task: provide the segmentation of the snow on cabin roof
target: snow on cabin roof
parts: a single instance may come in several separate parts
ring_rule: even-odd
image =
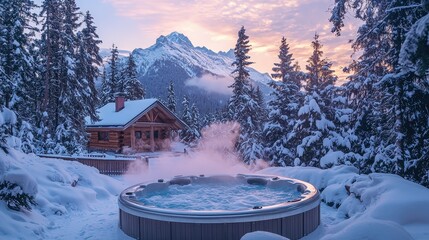
[[[109,103],[102,107],[97,110],[99,116],[101,120],[92,123],[88,117],[85,118],[86,126],[124,126],[132,120],[137,116],[146,110],[159,100],[153,98],[151,99],[136,100],[130,101],[125,101],[124,108],[117,112],[115,110],[115,102]]]

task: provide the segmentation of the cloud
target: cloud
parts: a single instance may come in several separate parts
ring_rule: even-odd
[[[231,88],[227,87],[229,86],[233,83],[233,79],[230,77],[218,76],[210,74],[204,74],[204,75],[200,77],[196,77],[189,79],[185,82],[186,85],[191,86],[195,86],[205,90],[209,92],[213,92],[228,95],[230,95],[232,92]]]
[[[160,0],[156,1],[144,0],[105,0],[114,6],[119,16],[135,19],[138,23],[139,29],[145,37],[153,42],[160,35],[164,35],[174,31],[182,32],[190,38],[194,45],[207,47],[216,51],[227,50],[234,47],[238,31],[241,26],[245,26],[251,42],[253,49],[250,53],[255,68],[261,71],[269,72],[272,67],[273,63],[277,61],[278,47],[281,37],[285,36],[288,40],[292,53],[303,69],[308,58],[312,51],[310,45],[315,32],[319,32],[324,45],[326,56],[335,62],[334,67],[338,75],[340,68],[347,65],[350,61],[351,50],[348,40],[354,37],[357,25],[352,22],[344,28],[343,37],[335,37],[330,31],[331,26],[328,20],[330,14],[328,10],[333,4],[333,0],[236,0],[226,1],[216,0],[208,1],[186,0]]]

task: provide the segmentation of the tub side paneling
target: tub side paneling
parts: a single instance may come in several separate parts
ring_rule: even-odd
[[[274,219],[270,220],[260,221],[253,222],[252,227],[252,231],[264,231],[271,232],[277,234],[282,235],[282,219]]]
[[[171,228],[171,224],[170,222],[154,220],[145,218],[140,218],[140,239],[148,240],[152,239],[163,240],[170,240],[172,235]]]
[[[303,223],[303,213],[295,215],[288,217],[282,218],[282,231],[281,235],[286,237],[292,240],[298,239],[302,237],[303,237],[303,230],[304,232]]]
[[[172,240],[204,240],[202,237],[202,228],[201,224],[193,223],[185,223],[171,222]]]
[[[319,206],[303,213],[303,218],[304,236],[310,233],[316,229],[319,226],[320,222],[320,204]]]
[[[124,233],[125,233],[131,237],[136,238],[134,239],[139,239],[140,235],[139,217],[133,215],[128,213],[121,210],[120,211],[120,227]]]
[[[226,226],[226,238],[224,239],[239,239],[244,235],[247,233],[252,231],[252,222],[245,222],[241,223],[227,223]]]
[[[226,223],[218,223],[220,224],[214,223],[216,224],[201,224],[202,232],[202,239],[207,240],[225,240],[226,238],[226,233],[225,229],[226,227]]]

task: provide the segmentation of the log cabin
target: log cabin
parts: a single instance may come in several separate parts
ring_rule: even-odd
[[[88,150],[93,151],[114,151],[119,153],[128,148],[138,152],[157,151],[167,148],[173,131],[187,128],[187,125],[157,99],[147,99],[128,101],[121,95],[116,95],[114,103],[109,103],[97,110],[99,115],[100,121],[92,122],[87,117],[86,122],[86,131],[89,135]]]

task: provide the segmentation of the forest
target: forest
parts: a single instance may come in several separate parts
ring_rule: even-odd
[[[182,113],[178,113],[191,128],[182,133],[183,140],[189,142],[197,141],[200,136],[199,131],[209,124],[216,122],[234,121],[240,124],[240,132],[236,145],[237,153],[245,163],[251,164],[261,158],[273,166],[310,166],[325,168],[343,164],[356,166],[362,173],[378,172],[393,173],[428,187],[429,183],[429,82],[428,78],[429,58],[429,1],[425,0],[335,0],[331,13],[332,34],[341,35],[347,16],[351,15],[362,22],[350,46],[360,56],[344,69],[349,75],[346,83],[339,86],[330,60],[324,57],[323,46],[316,32],[311,42],[312,51],[303,70],[299,68],[288,45],[286,36],[281,39],[277,63],[273,63],[270,99],[262,94],[260,90],[250,84],[248,68],[252,63],[248,53],[251,49],[251,42],[243,26],[239,31],[234,53],[235,57],[231,98],[223,110],[204,117],[198,115],[198,109],[192,106],[192,99],[185,99]],[[115,92],[125,92],[130,100],[144,97],[144,88],[138,81],[132,57],[124,66],[117,63],[117,48],[113,46],[108,71],[100,71],[103,62],[99,54],[100,41],[93,18],[89,12],[82,13],[74,0],[45,0],[40,7],[30,0],[0,1],[0,148],[6,152],[12,147],[26,152],[71,154],[86,151],[85,117],[97,120],[96,108],[112,100]],[[171,84],[164,89],[170,92],[166,105],[175,110],[174,88]],[[97,87],[96,79],[102,79],[101,87]]]

